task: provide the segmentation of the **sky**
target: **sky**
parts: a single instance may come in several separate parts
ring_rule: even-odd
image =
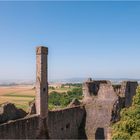
[[[36,65],[35,47],[41,45],[49,47],[48,64],[48,69],[49,79],[61,79],[78,77],[109,78],[140,78],[140,63],[139,65],[140,57],[140,2],[120,1],[116,2],[96,1],[76,1],[78,2],[70,1],[58,1],[26,2],[28,1],[20,2],[0,2],[0,80],[16,79],[35,80]]]

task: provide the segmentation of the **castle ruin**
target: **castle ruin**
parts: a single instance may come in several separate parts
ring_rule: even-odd
[[[75,106],[70,108],[66,108],[61,110],[49,111],[48,108],[48,87],[47,62],[48,48],[41,46],[36,48],[36,101],[35,99],[36,114],[29,115],[23,118],[3,123],[0,124],[0,139],[38,139],[36,138],[43,139],[102,139],[111,139],[111,132],[110,125],[120,119],[120,111],[122,108],[131,106],[132,102],[132,99],[135,94],[138,83],[134,81],[127,81],[123,82],[119,85],[112,85],[110,81],[103,80],[97,81],[90,79],[83,83],[83,101],[82,105]]]

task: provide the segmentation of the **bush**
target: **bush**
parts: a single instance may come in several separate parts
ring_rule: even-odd
[[[140,132],[137,132],[133,134],[130,140],[140,140]]]
[[[136,94],[133,99],[132,105],[131,107],[122,109],[121,113],[121,117],[120,121],[114,124],[113,127],[113,132],[112,139],[116,140],[117,139],[128,139],[126,140],[131,139],[131,140],[134,139],[140,139],[140,88],[138,88]]]
[[[127,133],[122,132],[118,131],[119,132],[116,132],[113,136],[112,140],[126,140],[130,139],[130,135]]]

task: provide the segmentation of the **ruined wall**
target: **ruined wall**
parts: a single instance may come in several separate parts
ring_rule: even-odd
[[[49,122],[48,120],[49,126],[49,137],[52,139],[77,139],[82,137],[83,139],[86,138],[84,128],[85,115],[85,111],[83,106],[79,106],[79,107],[70,108],[62,110],[54,111],[49,111]]]
[[[22,109],[17,108],[14,104],[6,102],[7,103],[5,103],[0,106],[0,124],[4,123],[10,120],[14,120],[18,119],[23,118],[28,114]]]
[[[121,87],[121,91],[122,95],[125,99],[125,107],[127,107],[131,106],[133,97],[136,93],[137,85],[138,87],[138,82],[134,81],[124,81],[123,83],[122,81]]]
[[[112,85],[110,81],[92,81],[91,79],[87,81],[83,84],[83,86],[84,100],[86,112],[86,124],[85,128],[87,137],[89,139],[108,139],[109,136],[110,138],[110,124],[115,122],[119,120],[120,118],[120,112],[122,108],[131,106],[133,97],[136,93],[136,91],[138,84],[137,82],[127,81],[121,83],[121,85],[117,85],[113,86]]]
[[[27,118],[20,119],[15,121],[11,121],[7,123],[1,124],[0,127],[0,139],[31,139],[36,138],[36,134],[38,129],[39,119],[40,118],[36,115],[32,115],[34,116],[31,116]]]
[[[118,98],[112,86],[110,81],[92,81],[88,82],[85,82],[87,83],[82,85],[84,86],[83,88],[85,93],[84,98],[86,113],[86,123],[85,127],[86,133],[88,139],[107,139],[108,136],[107,135],[109,130],[108,130],[112,116],[113,105],[117,102]],[[85,89],[88,89],[86,92]],[[87,96],[86,94],[87,92]],[[88,95],[88,99],[87,97]],[[86,86],[88,87],[85,87]]]
[[[47,118],[48,116],[48,81],[47,77],[48,78],[47,70],[48,66],[47,68],[47,62],[48,48],[46,47],[41,46],[36,48],[36,89],[35,87],[36,95],[36,111],[39,116],[43,119],[43,118]]]
[[[61,110],[51,111],[49,111],[49,121],[48,128],[49,138],[52,139],[71,139],[86,138],[85,133],[85,110],[83,106],[76,106],[78,107],[69,108]],[[21,119],[13,121],[10,121],[6,123],[0,125],[0,139],[28,139],[45,138],[45,136],[43,132],[41,134],[44,136],[40,136],[40,131],[39,132],[40,126],[40,119],[38,115],[33,115],[26,118]]]
[[[93,96],[97,96],[99,89],[100,84],[106,84],[111,82],[104,80],[95,81],[93,82],[91,78],[90,80],[89,80],[84,83],[83,84],[83,92],[84,98],[88,98],[87,99],[92,97]]]

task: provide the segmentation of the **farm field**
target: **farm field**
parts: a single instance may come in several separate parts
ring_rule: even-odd
[[[20,85],[18,86],[6,86],[0,87],[0,105],[6,102],[14,103],[18,108],[21,108],[25,110],[26,111],[28,111],[29,106],[29,102],[33,101],[35,97],[35,89],[33,85]],[[55,91],[59,93],[67,92],[67,91],[72,89],[72,86],[71,88],[65,87],[64,88],[60,88],[50,89],[49,87],[49,93],[52,93],[50,92]]]
[[[28,111],[29,102],[33,100],[35,97],[35,88],[34,90],[33,86],[25,86],[19,85],[21,86],[12,86],[4,87],[0,87],[0,104],[2,104],[6,102],[14,103],[16,106],[25,110]]]

